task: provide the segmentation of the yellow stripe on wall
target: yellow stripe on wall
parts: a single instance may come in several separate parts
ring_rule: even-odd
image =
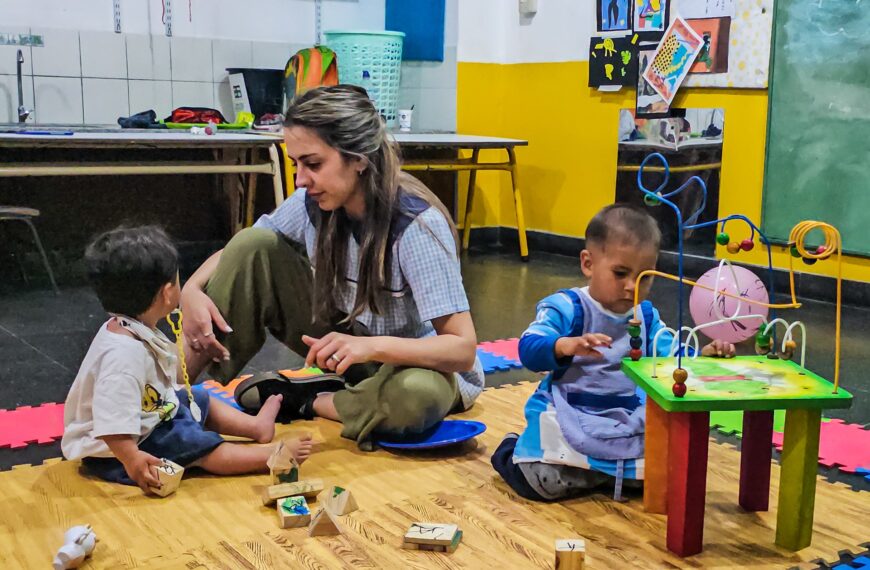
[[[519,183],[524,197],[527,228],[580,238],[589,220],[602,207],[614,201],[615,189],[619,109],[635,106],[634,88],[617,93],[603,93],[588,87],[588,62],[502,64],[459,62],[457,72],[457,130],[461,133],[528,139],[529,147],[518,147]],[[718,217],[740,212],[760,224],[761,214],[768,101],[767,90],[692,89],[677,96],[674,107],[724,108],[725,128]],[[479,173],[472,226],[516,226],[508,176],[493,172]],[[843,278],[870,282],[870,260],[845,256]],[[743,263],[766,265],[767,261],[763,248],[731,256],[720,246],[716,253]],[[799,263],[796,269],[814,274],[835,275],[833,262],[820,262],[810,268]],[[787,252],[774,251],[774,266],[788,268]],[[728,226],[733,238],[743,239],[742,227],[734,222]],[[493,154],[493,161],[504,158]]]

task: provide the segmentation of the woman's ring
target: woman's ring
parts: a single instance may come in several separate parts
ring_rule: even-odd
[[[335,354],[332,354],[329,359],[332,360],[334,360],[337,364],[341,362],[342,359],[340,358]]]

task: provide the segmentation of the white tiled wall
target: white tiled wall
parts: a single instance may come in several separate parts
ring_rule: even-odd
[[[403,62],[399,101],[399,109],[415,107],[412,117],[412,128],[416,131],[454,131],[456,124],[456,100],[457,50],[455,46],[444,46],[444,62],[425,62],[411,61]]]

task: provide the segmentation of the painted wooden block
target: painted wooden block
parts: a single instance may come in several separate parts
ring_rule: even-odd
[[[270,476],[274,485],[297,482],[299,475],[299,465],[294,458],[290,449],[285,445],[284,441],[280,441],[267,461],[267,465],[270,470]]]
[[[311,520],[308,531],[309,536],[324,536],[341,534],[341,530],[331,512],[325,508],[320,508]]]
[[[458,531],[458,526],[454,524],[419,522],[414,522],[404,536],[404,541],[419,544],[438,545],[447,546],[452,543]]]
[[[337,486],[331,486],[318,495],[317,499],[319,503],[333,514],[339,516],[345,515],[358,509],[358,506],[350,490]]]
[[[275,503],[276,499],[297,495],[301,495],[307,498],[314,497],[324,489],[323,479],[310,479],[291,483],[285,483],[277,485],[271,485],[263,490],[262,498],[263,504],[267,506]]]
[[[155,467],[161,487],[157,488],[152,487],[151,491],[161,497],[165,497],[175,492],[179,487],[184,472],[184,468],[177,464],[169,460],[164,458],[162,465]]]
[[[280,528],[293,528],[308,525],[311,521],[311,514],[304,496],[292,496],[279,499],[277,502],[277,511]]]
[[[560,539],[555,541],[555,568],[558,570],[583,570],[585,562],[585,553],[586,549],[584,539]]]
[[[446,545],[434,544],[422,544],[405,540],[402,542],[402,548],[408,550],[416,550],[437,552],[452,553],[457,549],[461,541],[463,534],[461,530],[457,530],[450,544]]]

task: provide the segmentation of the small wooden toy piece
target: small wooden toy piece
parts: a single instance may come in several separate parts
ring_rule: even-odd
[[[90,525],[72,527],[64,535],[65,544],[60,547],[52,563],[54,570],[65,570],[78,567],[93,551],[95,547],[96,537]]]
[[[300,527],[307,525],[311,522],[311,514],[304,496],[301,495],[282,498],[277,501],[277,510],[279,525],[281,529]]]
[[[784,344],[784,349],[782,354],[782,358],[790,360],[793,356],[797,346],[796,342],[793,340],[787,340]]]
[[[688,377],[688,373],[685,369],[681,368],[676,368],[673,373],[673,378],[674,382],[680,384],[684,384]]]
[[[307,498],[314,497],[324,489],[323,479],[310,479],[291,483],[285,483],[277,485],[272,485],[263,489],[262,500],[264,505],[268,506],[275,503],[279,499],[296,495],[301,495]]]
[[[459,529],[456,524],[438,523],[414,522],[404,536],[404,542],[408,542],[416,544],[434,545],[447,546],[451,545]]]
[[[686,384],[682,383],[676,383],[672,385],[672,391],[675,396],[680,398],[684,397],[687,391]]]
[[[744,251],[751,251],[754,247],[754,242],[750,239],[744,239],[744,240],[740,242],[740,249]]]
[[[583,570],[585,562],[585,541],[581,539],[560,539],[555,541],[555,555],[556,553],[555,568],[558,570]]]
[[[267,466],[269,467],[273,485],[297,482],[299,474],[299,465],[292,455],[292,451],[289,447],[285,445],[284,441],[280,441],[267,461]]]
[[[333,514],[339,516],[345,515],[358,509],[358,506],[353,496],[349,490],[338,486],[333,486],[326,489],[318,495],[317,499],[319,503]]]
[[[730,237],[727,233],[723,232],[720,232],[716,237],[716,242],[720,245],[726,246],[728,245],[730,241]]]
[[[760,329],[755,338],[755,350],[756,354],[761,355],[768,354],[771,350],[771,338],[769,334],[764,334]]]
[[[163,457],[162,464],[155,467],[161,486],[160,488],[150,487],[152,492],[161,497],[165,497],[175,492],[179,487],[184,472],[184,468],[177,464]]]
[[[726,247],[726,249],[729,253],[734,254],[735,254],[740,251],[741,248],[739,243],[735,242],[729,242]]]
[[[308,533],[310,537],[318,536],[341,535],[341,531],[331,512],[325,508],[321,508],[314,516],[309,524]]]
[[[642,350],[632,348],[629,352],[629,356],[633,361],[637,361],[641,358],[643,354]]]
[[[437,552],[452,553],[457,549],[461,541],[463,534],[461,530],[457,530],[450,544],[448,545],[422,544],[405,540],[402,542],[402,548],[408,550],[416,550]]]
[[[655,196],[652,196],[645,194],[643,198],[644,203],[649,206],[660,206],[661,202],[660,198]],[[657,193],[657,196],[661,195]]]

